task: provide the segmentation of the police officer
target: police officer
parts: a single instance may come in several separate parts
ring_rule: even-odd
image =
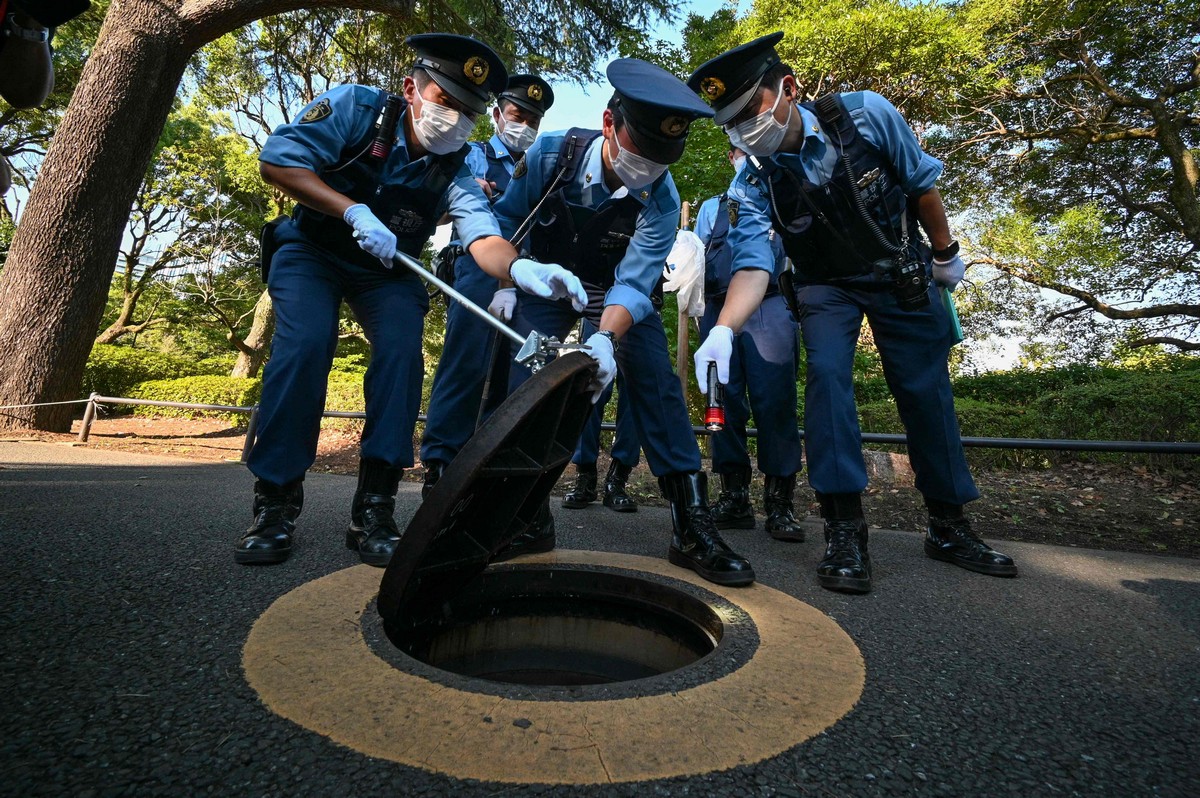
[[[778,289],[778,276],[787,266],[780,239],[771,231],[769,235],[774,267],[765,298],[735,337],[725,393],[726,426],[711,437],[713,471],[721,476],[722,490],[712,513],[718,528],[753,529],[755,521],[750,499],[751,469],[746,443],[746,427],[751,409],[758,428],[758,468],[765,476],[763,499],[767,533],[777,540],[802,542],[805,533],[794,516],[792,503],[797,473],[802,466],[800,437],[797,422],[795,377],[798,364],[797,326]],[[725,194],[705,200],[698,211],[694,230],[705,246],[705,312],[699,327],[703,340],[717,323],[729,285],[732,254],[727,240],[729,229],[729,202]],[[726,154],[738,174],[745,165],[745,153],[734,147]]]
[[[613,395],[613,386],[617,387],[617,402],[614,440],[610,453],[611,462],[603,484],[601,497],[603,505],[617,512],[637,512],[637,502],[627,493],[627,482],[632,470],[640,461],[640,447],[623,380],[619,372],[617,377],[596,403],[584,428],[572,459],[577,471],[575,484],[562,500],[562,507],[570,509],[584,508],[597,499],[597,464],[603,420],[606,408]],[[587,338],[596,332],[596,327],[585,319],[583,323],[583,339]]]
[[[421,341],[428,296],[419,277],[393,262],[397,250],[417,257],[443,212],[454,220],[466,246],[484,271],[508,278],[532,294],[567,299],[582,309],[588,298],[577,278],[556,265],[522,259],[500,233],[482,190],[465,165],[466,140],[491,93],[507,86],[506,67],[485,44],[463,36],[427,34],[407,38],[417,57],[400,96],[366,86],[339,86],[316,98],[295,121],[276,127],[260,155],[262,177],[299,202],[293,216],[276,229],[267,285],[277,317],[271,357],[265,371],[257,437],[247,464],[255,476],[254,522],[235,547],[235,562],[280,563],[290,555],[295,522],[303,503],[303,475],[314,460],[329,371],[337,342],[338,308],[345,298],[372,342],[372,357],[364,379],[367,418],[361,441],[361,463],[346,544],[370,565],[386,566],[399,538],[393,517],[395,493],[404,468],[413,465],[412,440],[423,374]]]
[[[821,504],[828,547],[818,567],[818,582],[828,589],[857,593],[871,590],[871,563],[860,495],[867,484],[852,384],[853,356],[864,314],[871,326],[889,384],[908,435],[910,458],[930,516],[923,548],[928,556],[993,576],[1016,576],[1013,560],[989,547],[972,531],[962,506],[979,496],[964,458],[947,369],[947,356],[954,339],[953,323],[939,292],[954,289],[965,273],[935,182],[943,165],[922,151],[908,124],[891,104],[872,91],[836,94],[801,103],[792,69],[781,62],[774,48],[783,33],[775,33],[737,47],[705,63],[689,78],[688,85],[708,99],[731,142],[751,157],[728,191],[733,277],[718,322],[695,355],[702,388],[707,374],[698,365],[715,359],[721,380],[727,380],[734,336],[762,300],[770,279],[769,231],[774,227],[797,270],[796,296],[807,359],[805,406],[810,482]],[[930,244],[922,242],[919,228],[924,228]]]
[[[707,506],[706,483],[682,390],[670,363],[665,332],[650,300],[675,239],[680,200],[667,168],[682,155],[691,121],[712,113],[675,76],[638,59],[617,59],[605,71],[615,91],[603,113],[601,131],[574,130],[540,136],[517,169],[507,191],[494,208],[503,231],[514,231],[541,201],[528,241],[533,257],[563,263],[584,282],[590,300],[586,310],[577,310],[564,303],[519,292],[513,327],[523,335],[533,329],[562,338],[582,314],[598,327],[585,342],[605,373],[621,369],[636,428],[652,470],[671,505],[674,531],[668,559],[720,584],[741,585],[753,582],[753,568],[721,539]],[[519,550],[543,550],[554,547],[553,527],[543,526],[515,542]],[[515,388],[527,374],[514,369],[510,387]]]
[[[459,303],[449,304],[443,350],[434,379],[420,455],[425,468],[425,493],[437,482],[445,468],[469,438],[481,416],[481,402],[486,402],[489,412],[504,399],[508,378],[510,343]],[[553,105],[554,95],[550,85],[536,75],[512,75],[491,113],[496,132],[487,143],[473,142],[466,160],[469,168],[493,203],[504,193],[517,162],[534,140],[545,112]],[[517,291],[506,281],[502,289],[496,277],[482,271],[457,240],[450,245],[452,253],[463,253],[454,261],[454,288],[503,321],[510,321]],[[489,387],[486,401],[482,395],[486,383]]]

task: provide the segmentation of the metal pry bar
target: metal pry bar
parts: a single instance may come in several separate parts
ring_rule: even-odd
[[[515,360],[518,364],[527,366],[535,373],[544,366],[551,351],[567,348],[587,348],[583,347],[566,346],[553,337],[546,336],[535,330],[524,339],[516,332],[424,267],[422,262],[398,250],[394,258],[400,262],[462,305],[469,311],[517,344],[519,348]]]

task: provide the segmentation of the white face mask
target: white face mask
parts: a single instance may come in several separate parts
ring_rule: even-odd
[[[621,148],[615,134],[613,140],[616,144],[616,154],[610,152],[612,168],[623,185],[630,190],[641,188],[651,184],[667,171],[668,165],[659,163]]]
[[[735,174],[740,174],[744,169],[746,162],[746,156],[738,156],[733,159],[733,166],[735,170]]]
[[[474,127],[474,120],[466,114],[431,101],[426,100],[418,94],[421,115],[413,120],[413,128],[422,146],[432,154],[443,155],[457,151],[465,144]]]
[[[727,130],[731,145],[753,156],[766,157],[774,154],[780,146],[786,134],[794,110],[789,101],[789,111],[787,119],[782,123],[776,120],[774,114],[784,96],[781,81],[777,90],[777,99],[770,109]]]
[[[522,122],[510,120],[500,116],[502,126],[498,131],[498,136],[504,144],[512,150],[523,153],[532,145],[537,135],[537,129]]]

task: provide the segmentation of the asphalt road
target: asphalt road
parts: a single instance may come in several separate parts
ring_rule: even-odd
[[[767,761],[709,774],[613,786],[553,787],[466,781],[361,755],[271,713],[245,681],[240,656],[252,624],[281,594],[358,562],[342,545],[353,477],[310,475],[296,552],[286,565],[248,568],[232,563],[232,545],[249,520],[251,478],[243,468],[32,442],[0,442],[0,652],[0,794],[17,796],[216,795],[694,796],[907,795],[1196,796],[1200,789],[1200,563],[1190,560],[1013,543],[997,545],[1018,559],[1022,576],[1014,580],[990,579],[923,558],[919,535],[899,532],[874,532],[875,592],[862,598],[829,593],[814,583],[820,545],[772,542],[761,529],[727,534],[755,566],[760,581],[828,613],[854,639],[867,663],[866,687],[856,708],[825,732]],[[664,556],[670,516],[660,508],[620,516],[595,505],[581,512],[557,509],[560,547]],[[417,485],[403,486],[398,517],[403,524],[420,502]],[[662,729],[662,734],[687,735],[688,729]]]

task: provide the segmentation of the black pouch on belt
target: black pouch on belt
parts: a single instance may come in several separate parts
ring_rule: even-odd
[[[279,216],[264,224],[260,233],[260,272],[263,283],[267,283],[272,258],[278,248],[275,238],[275,233],[280,224],[290,218],[286,216]]]

